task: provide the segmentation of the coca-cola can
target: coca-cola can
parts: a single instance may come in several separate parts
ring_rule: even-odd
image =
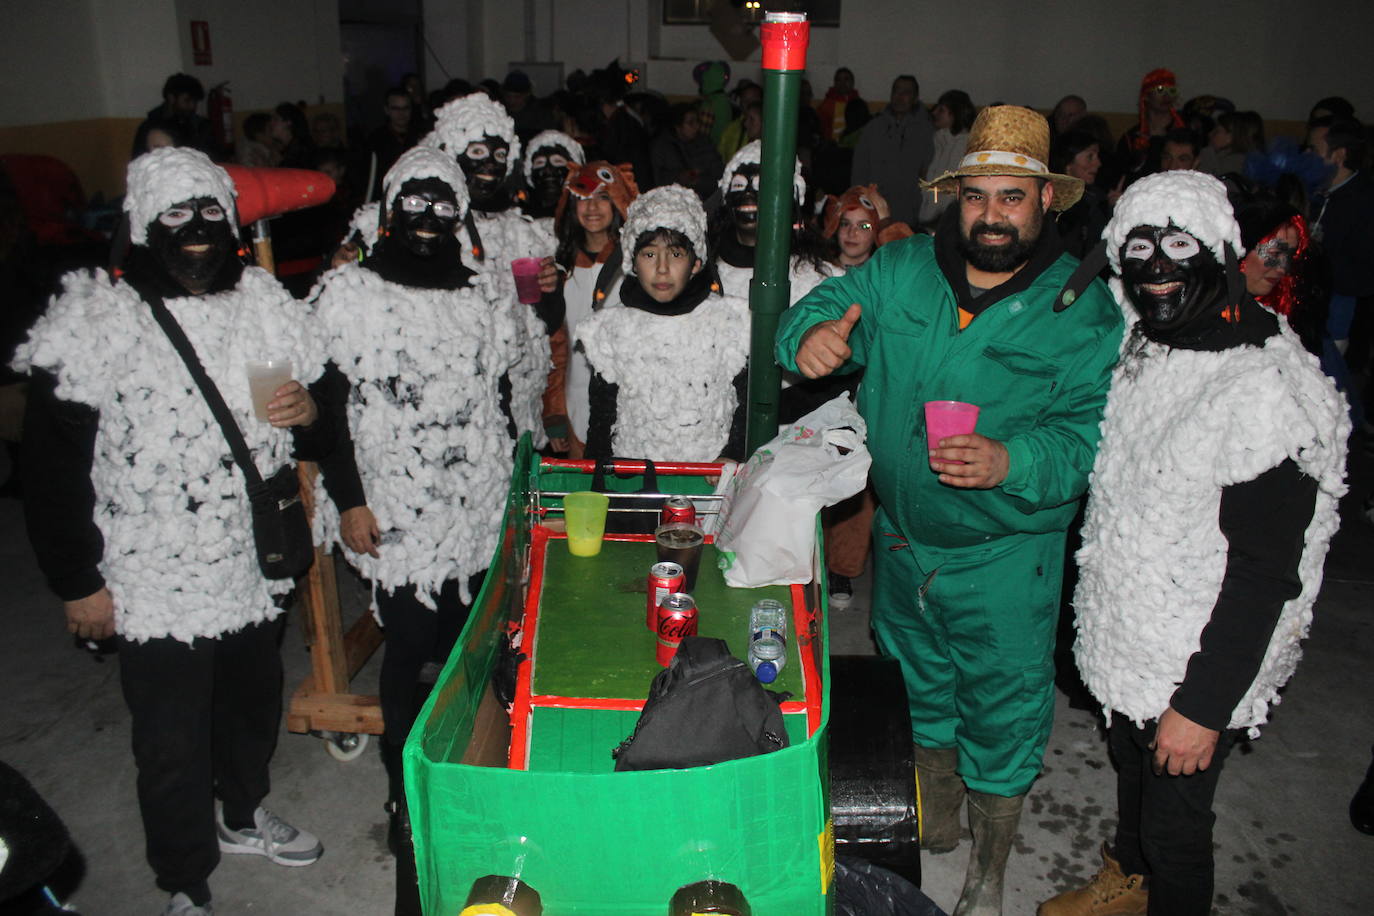
[[[651,566],[647,579],[647,603],[646,627],[653,632],[657,626],[657,607],[668,595],[685,591],[685,571],[681,565],[673,562],[660,562]]]
[[[674,593],[669,595],[658,605],[656,621],[656,654],[658,663],[666,668],[670,663],[684,637],[696,635],[698,631],[698,609],[692,596],[684,593]]]
[[[683,522],[695,524],[696,520],[696,512],[694,504],[687,496],[669,496],[663,504],[660,514],[660,525],[668,524],[674,522]]]

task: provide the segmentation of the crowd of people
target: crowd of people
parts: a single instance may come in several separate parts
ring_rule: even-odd
[[[78,637],[118,640],[148,857],[171,916],[211,913],[210,877],[221,853],[259,854],[281,865],[307,866],[323,852],[320,840],[264,807],[281,698],[277,642],[291,581],[263,576],[253,537],[253,501],[220,414],[233,417],[264,480],[298,457],[321,464],[316,532],[367,579],[387,638],[380,685],[390,847],[397,857],[396,913],[419,912],[401,747],[465,621],[495,546],[517,439],[574,459],[742,460],[749,345],[748,293],[758,241],[763,90],[714,60],[695,68],[699,96],[672,104],[613,63],[539,99],[523,72],[426,93],[413,73],[388,92],[371,133],[288,102],[246,118],[231,152],[197,112],[202,86],[178,73],[136,134],[124,202],[128,244],[114,271],[73,271],[18,347],[12,365],[30,377],[21,480],[34,550]],[[974,844],[958,916],[1001,913],[1002,879],[1026,793],[1039,772],[1052,721],[1055,635],[1068,531],[1088,494],[1075,602],[1083,680],[1107,712],[1124,807],[1097,878],[1042,905],[1042,914],[1207,913],[1212,896],[1211,795],[1237,730],[1256,730],[1297,662],[1343,490],[1346,437],[1365,422],[1355,379],[1368,370],[1374,243],[1368,135],[1343,98],[1316,103],[1301,141],[1265,138],[1262,118],[1211,95],[1181,105],[1174,73],[1155,69],[1140,82],[1138,120],[1117,140],[1077,94],[1040,113],[947,90],[928,108],[915,75],[899,74],[876,115],[842,67],[818,104],[804,87],[792,183],[791,300],[777,337],[785,421],[846,390],[856,395],[874,457],[871,486],[824,517],[832,609],[852,601],[851,580],[874,562],[873,631],[905,674],[920,788],[922,847],[953,849],[965,806]],[[216,160],[327,171],[339,189],[327,204],[273,220],[279,261],[305,264],[289,286],[242,259],[233,182]],[[924,437],[924,400],[980,403],[979,431],[912,450]],[[289,359],[291,372],[258,419],[241,376],[247,360]],[[205,385],[176,385],[196,360],[228,411],[214,412]],[[538,259],[537,295],[515,282],[514,261]],[[676,341],[645,359],[645,340]],[[1368,783],[1360,828],[1372,831]]]

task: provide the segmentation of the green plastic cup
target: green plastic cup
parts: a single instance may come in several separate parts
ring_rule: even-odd
[[[604,493],[580,491],[567,494],[563,501],[567,540],[570,553],[574,556],[585,557],[595,556],[600,552],[610,498]]]

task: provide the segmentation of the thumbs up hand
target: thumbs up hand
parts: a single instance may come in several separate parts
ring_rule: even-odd
[[[821,322],[809,329],[804,335],[798,349],[796,361],[800,373],[808,378],[818,378],[828,375],[843,365],[853,352],[847,342],[855,325],[860,320],[862,309],[858,303],[853,303],[840,319]]]

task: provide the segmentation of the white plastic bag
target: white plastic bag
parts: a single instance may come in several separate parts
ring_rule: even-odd
[[[866,424],[846,394],[840,396],[811,412],[753,454],[730,478],[716,523],[715,545],[727,585],[742,587],[806,583],[811,581],[816,534],[816,515],[823,506],[832,505],[860,491],[866,483],[871,457],[865,446]]]

